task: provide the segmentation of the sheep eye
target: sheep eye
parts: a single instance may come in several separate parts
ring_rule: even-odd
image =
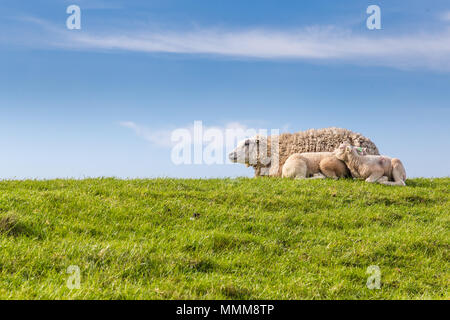
[[[245,146],[249,146],[250,142],[249,140],[246,140],[244,144]]]

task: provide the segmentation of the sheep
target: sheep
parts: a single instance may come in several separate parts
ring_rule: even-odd
[[[366,179],[364,181],[372,183],[377,182],[382,184],[391,185],[405,186],[406,176],[406,172],[402,162],[398,159],[385,156],[375,155],[360,155],[355,147],[350,145],[349,143],[342,143],[335,151],[334,153],[337,158],[345,162],[351,173],[354,178]]]
[[[282,172],[282,178],[292,178],[299,179],[310,178],[312,179],[329,177],[335,179],[349,177],[350,173],[344,162],[336,158],[333,152],[315,152],[311,153],[296,153],[290,156],[283,165]]]
[[[333,128],[316,129],[312,129],[301,132],[293,133],[284,133],[279,135],[267,136],[257,135],[251,138],[240,141],[234,151],[229,154],[229,158],[231,162],[245,164],[254,168],[256,177],[261,176],[265,176],[282,177],[282,168],[288,157],[295,153],[316,152],[332,152],[342,143],[346,141],[355,146],[366,148],[368,154],[377,155],[379,154],[378,148],[371,140],[359,134],[346,129],[331,127]]]

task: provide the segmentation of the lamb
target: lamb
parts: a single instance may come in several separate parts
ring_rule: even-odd
[[[282,177],[282,168],[289,156],[295,153],[318,152],[333,152],[341,143],[346,142],[359,147],[366,148],[368,154],[375,155],[379,154],[378,148],[371,140],[359,134],[346,129],[331,127],[333,128],[316,129],[312,129],[301,132],[293,133],[286,133],[268,137],[259,135],[240,141],[234,151],[229,154],[229,158],[231,162],[245,164],[254,168],[255,172],[255,176],[265,176]]]
[[[368,182],[372,183],[376,182],[388,185],[392,185],[405,186],[406,176],[406,172],[402,162],[398,159],[385,156],[375,155],[359,155],[357,149],[348,143],[342,143],[335,151],[334,153],[337,158],[345,162],[351,173],[354,178],[361,178]]]
[[[311,153],[295,153],[288,158],[282,168],[282,178],[292,178],[299,179],[310,178],[312,179],[329,177],[335,179],[342,178],[350,176],[350,172],[344,162],[336,158],[333,152],[315,152]]]

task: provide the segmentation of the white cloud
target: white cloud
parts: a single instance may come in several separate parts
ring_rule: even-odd
[[[450,21],[450,11],[449,11],[442,13],[440,16],[441,20],[446,21]]]
[[[450,30],[445,28],[441,33],[412,32],[402,35],[385,35],[384,31],[368,31],[358,34],[328,26],[306,28],[295,30],[250,29],[246,30],[200,29],[189,31],[141,31],[137,30],[112,32],[90,32],[86,31],[74,32],[58,29],[44,21],[35,19],[35,23],[45,30],[41,36],[45,45],[64,49],[87,50],[116,50],[188,54],[199,54],[262,59],[294,59],[326,61],[338,61],[355,64],[386,66],[401,68],[428,68],[444,71],[450,71]]]
[[[155,145],[163,147],[172,147],[171,136],[171,130],[165,130],[157,129],[153,130],[149,128],[142,126],[130,121],[122,122],[121,121],[120,125],[127,128],[132,129],[136,134],[138,136],[142,138]]]
[[[188,130],[193,137],[194,126],[191,124],[180,128],[164,129],[151,129],[148,127],[137,124],[131,121],[125,121],[118,124],[123,127],[128,128],[134,131],[137,136],[142,138],[154,145],[164,147],[171,147],[175,144],[171,140],[171,136],[173,131],[177,129],[184,129]],[[244,132],[249,129],[247,126],[238,122],[230,122],[223,126],[208,126],[202,125],[203,132],[213,129],[218,130],[224,135],[225,135],[226,130],[232,130],[236,131],[240,130]],[[254,128],[255,132],[258,131]]]
[[[203,137],[202,138],[204,143],[212,146],[213,145],[217,148],[221,148],[226,147],[226,149],[231,151],[235,146],[238,141],[258,134],[269,135],[275,132],[283,133],[288,131],[290,125],[286,124],[279,128],[266,129],[262,128],[253,128],[236,121],[234,122],[229,122],[222,126],[206,126],[205,124],[201,123]],[[148,127],[137,124],[132,121],[126,121],[118,123],[121,126],[133,130],[137,136],[144,139],[152,144],[160,147],[169,148],[173,147],[175,143],[171,141],[173,132],[180,129],[188,131],[191,137],[194,137],[194,124],[190,124],[183,127],[158,129],[152,129]],[[224,140],[218,141],[205,141],[207,136],[215,135],[215,134],[219,130]],[[231,141],[227,139],[231,137]]]
[[[103,10],[122,9],[123,5],[113,0],[77,0],[75,4],[76,4],[80,6],[83,10],[88,10],[93,9],[97,10],[99,9]],[[73,0],[67,0],[65,1],[67,5],[67,6],[75,3],[74,2]]]
[[[234,31],[204,30],[199,30],[191,32],[167,33],[149,33],[138,35],[100,35],[78,34],[73,39],[75,45],[90,49],[123,50],[149,52],[159,52],[189,54],[204,54],[247,58],[270,59],[297,59],[342,61],[352,63],[370,65],[381,65],[402,68],[424,67],[428,68],[450,70],[450,32],[446,31],[440,34],[415,34],[400,36],[378,36],[373,32],[363,36],[330,28],[318,29],[312,29],[283,31],[261,30]]]

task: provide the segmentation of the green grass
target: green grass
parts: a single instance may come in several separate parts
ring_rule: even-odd
[[[103,179],[0,182],[0,299],[301,299],[449,299],[449,226],[449,194],[450,178],[407,180],[407,187],[392,187],[348,180],[335,181],[327,180],[297,181],[265,178],[241,179],[185,180],[167,179],[133,180]],[[366,287],[369,265],[377,265],[381,270],[381,290],[371,290]],[[66,285],[69,275],[66,269],[71,265],[79,266],[81,273],[81,288],[70,290]]]

